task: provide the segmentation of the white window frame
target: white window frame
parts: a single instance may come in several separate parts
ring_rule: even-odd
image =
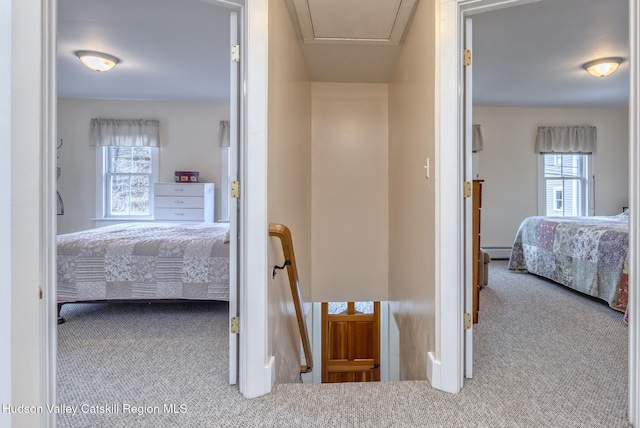
[[[586,216],[591,216],[595,215],[595,153],[587,154],[587,168],[588,172],[587,183],[587,199]],[[538,216],[546,216],[546,199],[545,190],[546,192],[544,165],[544,155],[549,153],[538,154]],[[573,153],[560,153],[570,155]],[[575,153],[576,155],[582,153]]]
[[[96,220],[127,221],[136,221],[153,220],[154,216],[154,183],[158,183],[159,169],[159,147],[150,147],[151,151],[152,169],[149,193],[149,215],[109,215],[108,212],[109,205],[107,201],[109,194],[107,188],[108,184],[107,180],[108,156],[108,146],[98,146],[96,150]]]
[[[562,187],[558,186],[554,186],[553,189],[554,198],[553,210],[556,211],[562,211],[564,207],[564,191]],[[561,204],[560,208],[557,206],[559,201]],[[559,191],[560,193],[560,198],[557,197]]]

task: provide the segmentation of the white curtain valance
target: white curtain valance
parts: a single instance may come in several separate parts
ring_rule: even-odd
[[[219,126],[219,146],[222,147],[230,147],[230,140],[229,129],[230,125],[229,121],[223,120],[221,120]]]
[[[571,126],[569,127],[539,127],[537,134],[535,148],[536,153],[592,153],[596,152],[597,133],[595,126]]]
[[[160,147],[159,120],[147,119],[91,119],[90,134],[90,141],[92,145],[103,146],[151,147]]]
[[[479,124],[474,124],[472,130],[472,151],[475,152],[483,150],[483,139],[481,131],[480,126]]]

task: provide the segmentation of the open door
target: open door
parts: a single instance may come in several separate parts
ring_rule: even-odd
[[[356,311],[354,302],[348,302],[346,311],[338,314],[329,314],[329,302],[322,302],[322,383],[358,382],[373,382],[380,381],[380,302],[376,301],[372,303],[372,313],[364,313]]]
[[[233,385],[238,382],[239,356],[239,334],[233,332],[232,326],[233,320],[237,319],[239,310],[239,280],[239,259],[238,255],[239,247],[239,235],[238,230],[240,209],[239,199],[232,194],[229,203],[230,240],[229,245],[230,254],[229,261],[230,265],[229,286],[229,382]],[[230,181],[227,185],[239,180],[240,114],[240,94],[239,90],[240,72],[239,61],[231,56],[233,46],[239,46],[239,19],[238,12],[230,11],[230,84],[229,157],[229,175]]]
[[[465,277],[464,282],[465,286],[464,299],[465,324],[464,339],[464,376],[471,379],[473,375],[473,325],[472,320],[474,312],[474,299],[475,293],[473,277],[475,259],[473,255],[472,228],[472,197],[470,197],[472,178],[472,159],[471,155],[472,139],[472,64],[471,58],[472,48],[472,18],[464,18],[464,69],[463,73],[464,91],[464,110],[463,114],[464,132],[464,180],[469,193],[465,194],[464,204],[465,254]]]

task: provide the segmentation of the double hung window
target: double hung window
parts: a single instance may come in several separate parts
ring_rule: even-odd
[[[538,127],[535,145],[535,152],[539,154],[538,193],[538,215],[559,217],[574,216],[586,216],[593,215],[594,207],[594,184],[593,157],[596,150],[597,131],[595,126],[563,126],[559,127]]]
[[[157,181],[157,147],[140,147],[106,146],[102,148],[104,153],[103,176],[102,180],[103,188],[103,204],[105,217],[150,217],[152,212],[151,206],[153,199],[153,183]]]
[[[564,154],[552,153],[550,154],[542,154],[542,171],[541,194],[543,212],[541,214],[547,216],[585,216],[589,215],[590,176],[591,154]]]
[[[91,119],[91,143],[96,146],[97,161],[96,166],[96,201],[97,219],[125,220],[153,219],[153,184],[158,181],[159,121],[146,119]]]

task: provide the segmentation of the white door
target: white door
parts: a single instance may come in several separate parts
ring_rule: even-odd
[[[472,140],[472,67],[471,62],[466,60],[467,56],[471,54],[472,48],[472,18],[465,18],[464,29],[465,63],[464,72],[464,120],[464,181],[472,183],[472,158],[471,154]],[[472,283],[474,258],[472,252],[472,197],[467,197],[464,205],[465,251],[465,285],[464,300],[465,314],[473,314],[473,300],[474,288]],[[471,379],[473,375],[473,323],[470,328],[465,329],[464,340],[464,376]]]
[[[239,163],[240,109],[239,74],[240,70],[239,62],[232,59],[230,53],[230,107],[229,136],[230,140],[229,155],[229,176],[231,182],[239,180]],[[231,197],[229,203],[230,241],[229,316],[229,325],[233,318],[238,316],[239,303],[238,299],[239,273],[238,242],[239,236],[238,232],[239,216],[239,199]],[[229,384],[236,384],[238,380],[239,354],[239,335],[232,333],[230,327],[229,332]],[[237,11],[230,11],[230,51],[232,46],[239,44],[239,20]]]

